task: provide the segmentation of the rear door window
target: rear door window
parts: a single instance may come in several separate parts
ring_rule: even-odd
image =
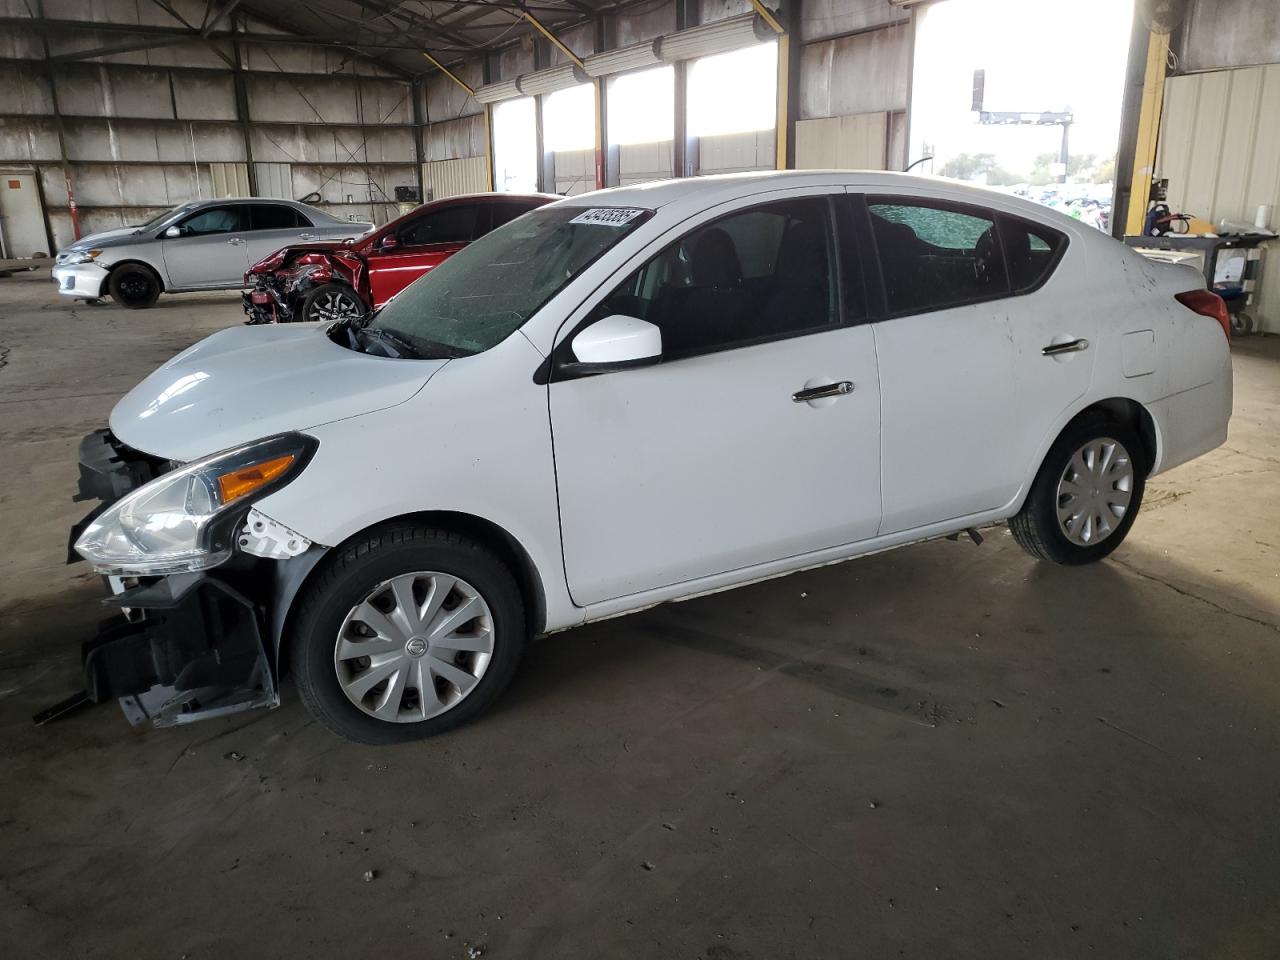
[[[312,226],[298,212],[291,207],[280,204],[256,204],[250,206],[250,229],[255,230],[290,229],[303,226]]]
[[[489,229],[495,229],[538,207],[542,204],[527,203],[503,202],[492,203],[492,224]]]
[[[1010,291],[994,213],[985,209],[942,202],[867,197],[888,311],[891,315],[924,312],[1008,295]]]

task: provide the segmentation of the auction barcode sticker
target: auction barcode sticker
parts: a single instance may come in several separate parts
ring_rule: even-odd
[[[623,226],[647,211],[642,209],[624,208],[590,208],[568,222],[572,224],[590,224],[614,226]]]

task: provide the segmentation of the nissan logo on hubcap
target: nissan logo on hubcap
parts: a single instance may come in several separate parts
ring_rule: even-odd
[[[413,637],[407,641],[405,649],[407,654],[412,657],[420,657],[427,651],[428,643],[423,637]]]

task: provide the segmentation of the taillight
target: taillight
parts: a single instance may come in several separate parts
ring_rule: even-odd
[[[1198,314],[1215,319],[1221,326],[1229,342],[1231,338],[1231,332],[1229,315],[1225,302],[1222,297],[1207,289],[1196,289],[1174,295],[1176,300]]]

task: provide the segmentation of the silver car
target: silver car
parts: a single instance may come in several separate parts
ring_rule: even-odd
[[[302,241],[351,239],[371,229],[369,222],[339,220],[303,203],[286,200],[249,198],[196,201],[183,204],[139,226],[101,232],[84,238],[57,253],[53,275],[61,294],[80,299],[94,299],[108,294],[122,306],[135,309],[153,306],[161,292],[173,293],[241,287],[247,268],[281,247]]]

